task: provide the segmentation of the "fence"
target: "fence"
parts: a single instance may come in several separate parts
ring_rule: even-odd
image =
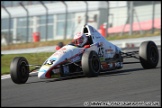
[[[161,2],[155,1],[144,1],[124,2],[126,1],[108,2],[104,1],[98,2],[82,2],[84,3],[79,2],[80,9],[76,6],[73,10],[71,4],[77,5],[79,3],[70,3],[66,2],[60,2],[60,4],[57,2],[47,3],[41,2],[37,4],[37,6],[31,10],[31,7],[24,5],[23,1],[19,7],[24,15],[20,16],[13,16],[12,9],[9,7],[5,7],[2,3],[1,7],[3,10],[1,18],[1,40],[6,40],[7,43],[10,44],[26,42],[33,42],[32,34],[36,32],[40,32],[40,41],[45,41],[61,39],[68,39],[72,38],[75,33],[80,30],[80,27],[86,23],[87,23],[93,26],[98,30],[100,29],[100,25],[105,24],[103,23],[109,24],[105,27],[107,36],[110,34],[119,33],[117,34],[123,35],[123,33],[127,33],[131,36],[133,31],[137,31],[141,34],[146,30],[150,30],[153,34],[155,29],[161,29]],[[60,12],[54,12],[55,10],[51,6],[55,4],[58,5]],[[43,12],[38,10],[36,7],[41,8],[42,8]],[[3,18],[3,13],[6,13],[6,17]],[[31,15],[34,10],[36,13]],[[97,9],[98,4],[101,6]],[[96,5],[96,8],[92,7]],[[43,14],[37,14],[37,13],[42,13]]]
[[[130,2],[128,3],[127,8],[127,9],[124,7],[120,8],[110,9],[111,10],[109,11],[114,10],[114,13],[118,13],[115,19],[115,15],[112,13],[110,13],[111,17],[111,19],[109,16],[110,21],[112,22],[111,25],[108,30],[109,34],[117,33],[121,35],[123,35],[123,33],[129,33],[129,35],[132,35],[132,32],[136,32],[137,31],[141,34],[143,34],[145,30],[146,31],[151,30],[152,35],[156,29],[161,29],[161,18],[160,11],[161,13],[160,7],[161,9],[161,4],[158,4],[153,1],[147,5],[142,5],[146,3],[145,2],[141,2],[141,4],[137,3],[130,4],[132,3]],[[112,27],[113,23],[115,26]],[[117,25],[115,25],[119,23],[121,24]],[[126,10],[128,11],[123,11]]]

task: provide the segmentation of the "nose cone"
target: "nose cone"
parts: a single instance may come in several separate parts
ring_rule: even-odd
[[[47,78],[45,76],[45,72],[38,72],[38,78],[43,79]]]

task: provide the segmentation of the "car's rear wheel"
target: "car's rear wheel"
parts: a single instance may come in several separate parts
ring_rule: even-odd
[[[158,50],[156,44],[152,41],[145,41],[143,42],[142,42],[141,46],[140,44],[139,53],[140,61],[143,68],[147,69],[154,68],[157,66],[159,59],[159,55]]]
[[[98,76],[100,71],[101,65],[99,58],[96,52],[94,51],[86,51],[85,53],[84,51],[84,55],[83,53],[81,64],[82,62],[82,69],[85,75],[85,76],[90,77]]]
[[[10,73],[12,81],[17,84],[21,84],[26,83],[27,79],[28,80],[29,75],[29,71],[28,60],[27,62],[26,58],[22,57],[15,57],[12,61],[10,65]]]

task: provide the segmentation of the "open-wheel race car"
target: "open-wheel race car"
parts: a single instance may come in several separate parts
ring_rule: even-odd
[[[86,36],[89,45],[81,46],[74,44],[77,42],[72,41],[72,43],[66,45],[59,49],[55,52],[48,58],[45,61],[42,65],[36,67],[38,74],[38,78],[42,79],[49,78],[54,78],[57,76],[61,77],[65,77],[79,73],[88,77],[95,77],[99,75],[101,71],[107,71],[117,69],[121,69],[123,66],[123,64],[141,63],[142,67],[145,69],[156,68],[157,65],[159,60],[159,55],[158,50],[156,44],[152,41],[146,41],[142,42],[140,46],[138,51],[124,52],[118,47],[107,40],[95,29],[91,26],[86,24],[81,28],[81,32],[77,35],[78,37],[82,35],[82,34]],[[17,84],[21,84],[26,83],[29,77],[29,73],[31,72],[29,68],[29,67],[33,65],[29,65],[27,59],[23,57],[15,57],[12,61],[10,67],[10,73],[12,81]],[[124,62],[124,58],[128,58],[128,57],[137,59],[140,61],[138,62]],[[78,41],[77,39],[74,41]]]

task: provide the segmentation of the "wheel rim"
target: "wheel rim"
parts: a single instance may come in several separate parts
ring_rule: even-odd
[[[96,56],[93,56],[92,59],[92,65],[93,69],[97,72],[99,69],[99,62]]]
[[[26,64],[27,65],[24,61],[22,62],[20,68],[21,66],[20,70],[20,74],[23,80],[25,77],[25,80],[28,76],[27,77],[28,71]]]
[[[156,63],[158,59],[158,55],[155,47],[153,46],[151,47],[150,56],[150,60],[154,63]]]

